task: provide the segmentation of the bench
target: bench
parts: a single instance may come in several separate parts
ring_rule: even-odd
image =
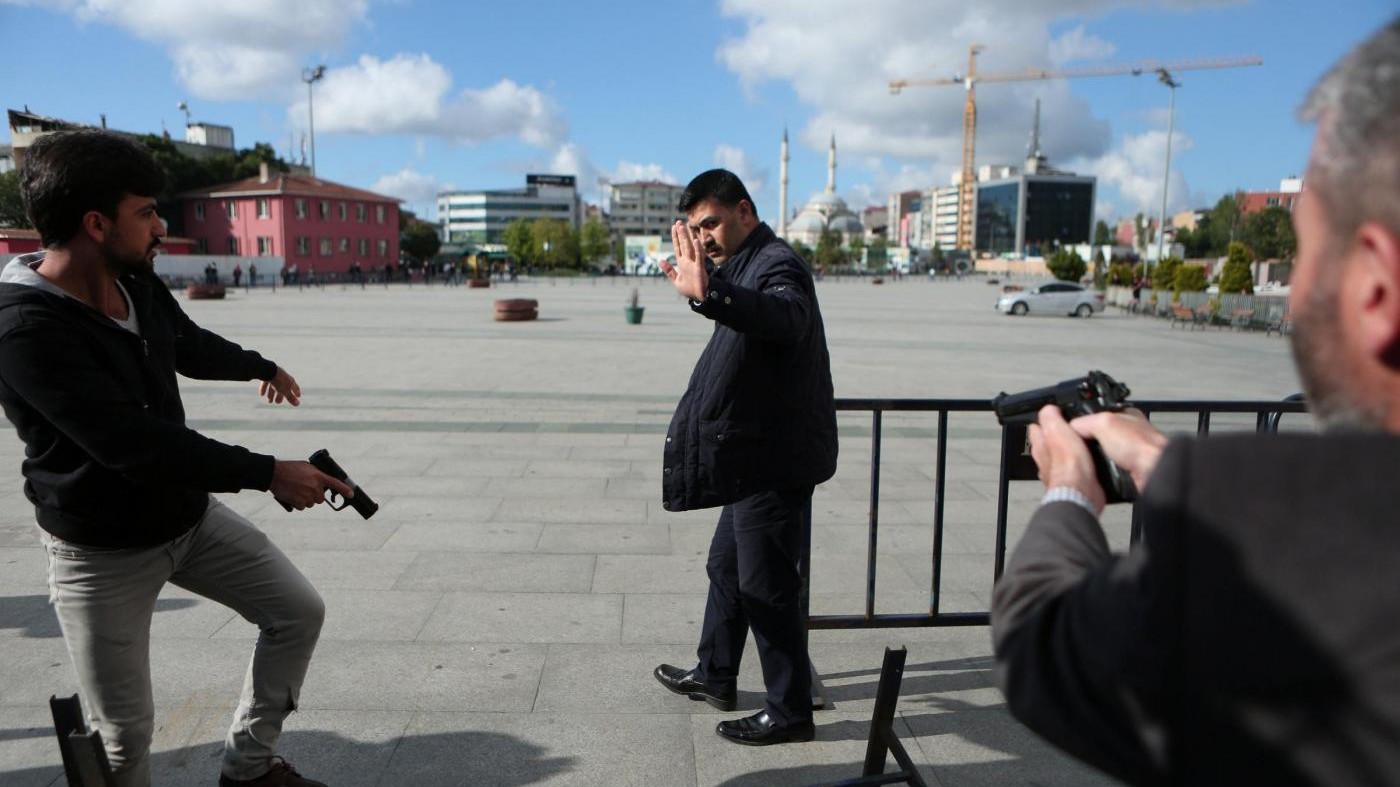
[[[1291,316],[1284,315],[1270,321],[1266,327],[1266,336],[1276,332],[1281,336],[1291,333]]]
[[[1231,319],[1230,324],[1233,329],[1250,329],[1255,311],[1252,307],[1247,309],[1236,309],[1231,312]]]
[[[1171,321],[1169,327],[1174,328],[1179,322],[1187,327],[1193,327],[1195,323],[1195,313],[1189,308],[1179,305],[1171,306]]]

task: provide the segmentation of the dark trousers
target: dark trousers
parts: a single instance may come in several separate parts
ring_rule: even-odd
[[[801,588],[800,565],[804,541],[810,527],[812,486],[758,493],[723,508],[713,538],[707,563],[710,587],[697,655],[699,663],[696,676],[717,690],[735,686],[748,631],[753,630],[766,688],[766,711],[782,724],[811,721],[811,679],[804,619],[799,602]]]

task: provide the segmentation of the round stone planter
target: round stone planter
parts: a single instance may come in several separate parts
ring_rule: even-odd
[[[187,298],[191,300],[218,299],[224,299],[226,294],[226,290],[224,286],[220,285],[196,284],[187,285],[186,292]]]
[[[483,278],[480,279],[476,278],[468,279],[468,288],[486,288],[490,287],[490,280]]]
[[[531,321],[538,318],[538,301],[534,299],[506,299],[494,301],[494,321]]]

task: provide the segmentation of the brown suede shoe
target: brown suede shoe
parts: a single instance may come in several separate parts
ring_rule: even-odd
[[[329,787],[324,783],[303,777],[288,763],[280,757],[274,756],[272,767],[267,773],[260,777],[248,780],[235,780],[221,774],[219,781],[219,787]]]

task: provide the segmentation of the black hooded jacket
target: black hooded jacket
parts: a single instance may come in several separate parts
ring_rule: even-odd
[[[813,280],[805,262],[765,224],[759,224],[732,257],[711,272],[704,301],[691,303],[694,310],[716,322],[712,336],[697,363],[668,430],[663,463],[663,507],[671,512],[729,504],[762,491],[816,484],[831,478],[837,466],[837,432],[829,357]]]
[[[181,535],[197,523],[208,505],[208,492],[270,488],[275,459],[205,437],[187,428],[175,372],[196,379],[248,380],[273,378],[277,365],[194,324],[154,274],[124,275],[120,280],[130,298],[139,324],[140,337],[80,301],[19,283],[0,283],[0,403],[27,448],[22,468],[26,496],[35,505],[39,526],[62,540],[95,547],[138,547],[156,545]]]

